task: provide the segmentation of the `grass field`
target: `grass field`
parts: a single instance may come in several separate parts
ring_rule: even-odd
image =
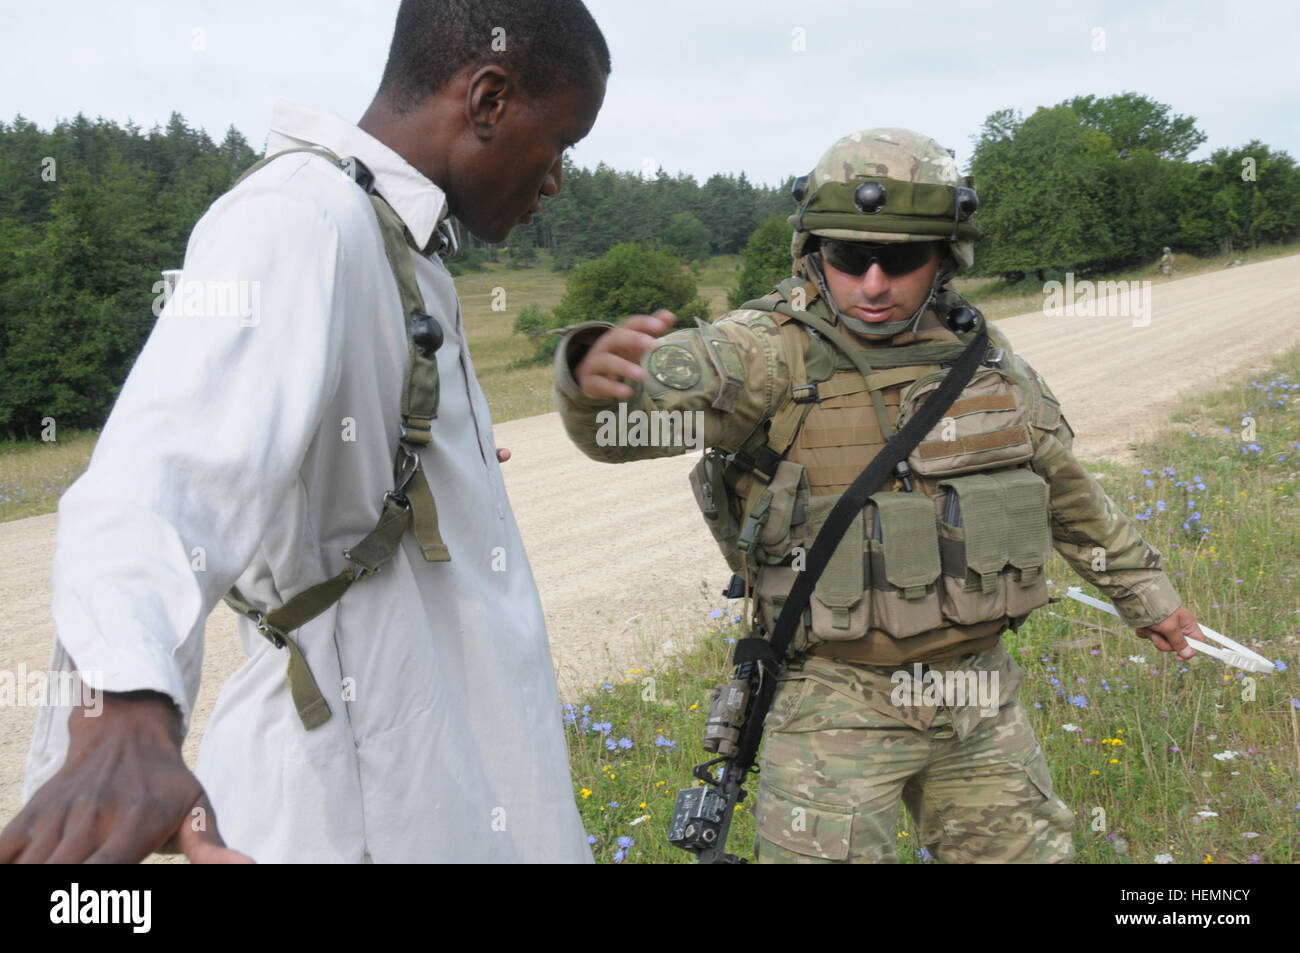
[[[1004,639],[1026,673],[1020,697],[1050,765],[1056,791],[1076,813],[1075,846],[1080,863],[1295,863],[1300,861],[1300,702],[1293,672],[1300,658],[1300,354],[1298,349],[1280,360],[1272,372],[1186,404],[1164,436],[1140,449],[1138,466],[1093,468],[1121,509],[1137,518],[1143,536],[1164,554],[1166,571],[1198,619],[1280,663],[1276,674],[1251,677],[1204,656],[1183,664],[1115,624],[1117,619],[1068,600],[1049,605]],[[699,745],[712,685],[728,679],[739,603],[721,603],[701,624],[706,636],[670,668],[658,671],[633,670],[618,684],[602,685],[564,709],[576,796],[598,860],[621,862],[686,862],[689,856],[667,844],[666,833],[678,788],[693,786],[690,767],[710,758]],[[754,828],[751,794],[736,815],[729,848],[751,859]],[[904,863],[928,861],[911,820],[900,811],[899,854]],[[1049,577],[1061,586],[1079,583],[1060,556],[1054,554]],[[1255,420],[1254,440],[1241,440],[1245,413]]]

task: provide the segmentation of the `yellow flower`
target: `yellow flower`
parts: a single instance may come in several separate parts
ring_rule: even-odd
[[[1100,774],[1099,770],[1095,769],[1091,771],[1091,775],[1098,775]]]
[[[585,787],[581,789],[580,794],[583,799],[589,798],[593,792]]]
[[[1111,758],[1113,759],[1110,759],[1109,763],[1113,764],[1117,764],[1118,763],[1118,759],[1117,759]]]
[[[643,801],[639,803],[639,808],[643,810],[647,808],[647,802]]]
[[[1207,853],[1202,863],[1207,864],[1213,863],[1212,856]]]
[[[699,703],[695,703],[690,706],[689,710],[693,711],[698,710],[699,706]]]

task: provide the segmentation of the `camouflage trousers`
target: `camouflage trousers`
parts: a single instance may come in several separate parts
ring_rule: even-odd
[[[921,846],[942,862],[1066,862],[1073,858],[1074,813],[1053,792],[1048,766],[1017,697],[1022,671],[1000,643],[990,651],[928,666],[871,667],[808,655],[786,668],[767,718],[757,801],[756,859],[761,863],[835,862],[896,863],[900,798],[920,831]],[[983,697],[952,698],[923,697],[918,683],[946,677],[949,683],[982,679]]]

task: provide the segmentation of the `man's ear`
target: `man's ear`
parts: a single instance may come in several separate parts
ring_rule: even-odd
[[[516,88],[511,76],[499,65],[489,64],[476,68],[467,80],[464,113],[467,125],[481,141],[487,142],[493,138],[505,114],[510,99],[515,92]]]

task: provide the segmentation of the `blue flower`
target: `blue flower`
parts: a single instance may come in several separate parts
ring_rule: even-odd
[[[1068,700],[1071,705],[1082,708],[1088,707],[1088,700],[1081,694],[1069,696]]]
[[[1289,666],[1281,659],[1274,660],[1275,669],[1280,672],[1284,672],[1288,670]]]
[[[634,840],[629,836],[623,835],[616,840],[619,847],[625,850],[634,845]]]
[[[1038,701],[1034,701],[1034,706],[1037,710],[1042,708],[1042,703]]]
[[[1148,488],[1152,488],[1154,485],[1154,481],[1149,478],[1145,480],[1145,486]]]
[[[1157,512],[1164,512],[1166,508],[1165,501],[1161,500],[1157,500],[1156,507]]]
[[[715,619],[719,618],[722,614],[722,610],[718,609],[715,609],[710,612],[710,618]]]
[[[587,839],[588,845],[594,845],[597,843],[597,839],[595,835],[589,834]]]
[[[662,735],[658,735],[655,740],[655,746],[670,749],[675,748],[675,743]]]
[[[923,862],[929,862],[932,858],[931,854],[925,847],[921,847],[918,853],[919,859]]]
[[[619,747],[625,750],[633,748],[633,743],[631,739],[623,736],[617,743]]]
[[[626,850],[620,849],[614,854],[613,861],[616,863],[621,863],[625,858],[627,853]]]
[[[607,750],[613,751],[616,750],[617,746],[616,742],[610,738],[606,738],[605,743]]]
[[[612,809],[617,809],[621,805],[616,801],[612,801],[608,803],[608,807]]]

